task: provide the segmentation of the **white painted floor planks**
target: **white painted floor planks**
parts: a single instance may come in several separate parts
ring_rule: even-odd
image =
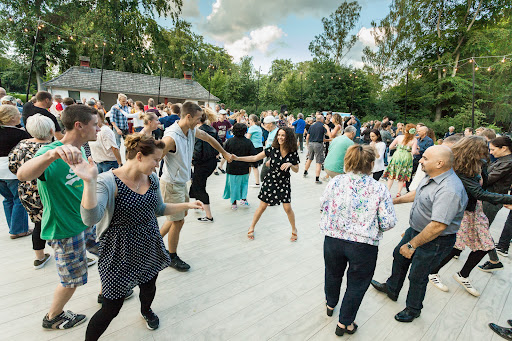
[[[318,232],[319,198],[326,184],[315,185],[313,175],[302,179],[303,163],[300,172],[292,175],[292,206],[295,212],[299,238],[297,243],[289,242],[291,231],[283,207],[268,207],[256,229],[254,242],[247,240],[246,233],[258,202],[258,189],[249,188],[250,208],[231,211],[229,201],[222,199],[225,176],[210,176],[208,184],[215,224],[202,224],[195,220],[202,215],[191,212],[187,218],[180,240],[179,255],[193,267],[189,273],[180,273],[172,269],[161,271],[157,283],[157,292],[153,308],[160,318],[160,330],[148,331],[139,314],[138,296],[126,301],[121,312],[105,332],[103,340],[336,340],[334,333],[339,306],[331,319],[324,314],[322,235]],[[353,336],[345,335],[343,340],[499,340],[486,325],[491,321],[505,325],[507,319],[512,319],[512,264],[508,258],[502,259],[506,270],[490,274],[474,270],[471,275],[472,283],[483,293],[478,299],[469,295],[450,276],[460,269],[467,256],[466,250],[459,260],[454,260],[442,269],[441,275],[450,290],[447,294],[429,285],[421,317],[409,324],[400,324],[393,319],[394,314],[403,309],[408,286],[407,279],[398,302],[393,302],[370,287],[363,301],[356,320],[360,328]],[[10,241],[4,216],[0,213],[0,248],[5,253],[1,260],[0,293],[0,340],[83,340],[87,323],[67,331],[49,331],[41,329],[41,320],[48,309],[58,280],[53,259],[41,270],[34,271],[30,237]],[[392,252],[408,222],[410,204],[396,206],[400,221],[396,228],[386,233],[380,247],[375,279],[384,281],[391,272]],[[90,316],[99,309],[96,299],[100,286],[97,266],[92,266],[89,273],[89,284],[78,289],[66,308]],[[498,237],[508,212],[502,209],[492,227],[493,236]],[[48,246],[46,252],[52,252]]]

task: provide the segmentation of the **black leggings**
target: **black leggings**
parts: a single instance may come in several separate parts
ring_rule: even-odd
[[[211,158],[205,162],[194,166],[194,172],[192,176],[192,181],[191,186],[189,192],[189,197],[194,198],[202,202],[207,205],[210,204],[209,196],[206,190],[207,179],[214,171],[217,165],[217,158]]]
[[[46,241],[41,239],[40,234],[41,236],[41,222],[34,222],[35,226],[33,230],[32,237],[33,250],[43,250],[45,247]]]
[[[372,173],[373,174],[373,178],[377,181],[379,181],[383,174],[384,170],[383,170],[381,171],[380,171]]]
[[[122,298],[111,300],[104,297],[103,300],[102,308],[93,315],[87,327],[86,336],[85,341],[93,340],[98,340],[107,328],[111,322],[118,314],[124,302],[124,298]],[[141,313],[145,314],[149,312],[152,303],[156,292],[156,281],[158,274],[149,281],[139,285],[140,292],[139,296],[141,304]]]
[[[470,272],[473,270],[489,251],[483,251],[480,250],[476,251],[472,251],[469,255],[467,260],[460,272],[461,277],[469,277]],[[455,256],[460,255],[462,251],[458,249],[453,248],[449,255],[442,260],[438,267],[432,270],[430,274],[438,274],[441,268],[445,265]]]

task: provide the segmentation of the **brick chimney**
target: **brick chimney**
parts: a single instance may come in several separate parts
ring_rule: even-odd
[[[193,83],[192,76],[192,72],[188,71],[184,71],[183,73],[186,85],[187,84],[191,84]]]
[[[85,67],[89,68],[90,66],[90,58],[85,56],[80,56],[79,59],[80,63],[80,67]]]

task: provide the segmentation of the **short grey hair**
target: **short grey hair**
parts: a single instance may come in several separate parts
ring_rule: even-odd
[[[347,126],[344,130],[345,135],[347,133],[354,133],[355,135],[356,131],[356,128],[354,126],[350,125],[351,126]]]
[[[303,119],[304,117],[302,113],[300,113],[297,115],[298,119]]]
[[[59,94],[57,94],[53,96],[55,100],[56,99],[62,99],[62,96]]]
[[[52,137],[55,130],[55,125],[53,121],[48,117],[44,116],[40,114],[36,114],[31,116],[27,119],[26,125],[26,129],[28,133],[32,136],[37,139],[43,140],[47,140]]]

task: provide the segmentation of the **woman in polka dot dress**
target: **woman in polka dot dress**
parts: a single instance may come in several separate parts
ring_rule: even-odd
[[[158,328],[159,320],[157,316],[150,308],[156,292],[156,280],[159,272],[170,265],[171,261],[158,229],[157,216],[174,214],[187,209],[203,208],[201,202],[174,204],[164,204],[160,195],[158,178],[154,172],[162,155],[164,143],[160,141],[155,141],[153,137],[138,133],[127,137],[125,141],[127,162],[122,167],[103,173],[98,177],[97,168],[91,160],[70,166],[77,175],[84,180],[84,187],[81,212],[84,223],[89,226],[97,224],[97,235],[100,242],[98,266],[103,294],[102,308],[91,318],[86,333],[86,340],[97,340],[120,311],[127,292],[137,285],[140,289],[141,314],[150,330]]]
[[[269,164],[270,170],[265,177],[259,194],[260,204],[254,215],[253,220],[248,232],[248,239],[254,239],[254,229],[261,216],[268,206],[280,205],[282,203],[292,228],[291,241],[297,241],[297,232],[295,224],[295,216],[291,206],[290,169],[297,173],[299,169],[299,156],[297,152],[297,143],[293,129],[289,128],[280,128],[277,133],[277,137],[273,142],[271,147],[256,155],[243,157],[234,157],[234,160],[254,163],[267,157],[270,157]]]

